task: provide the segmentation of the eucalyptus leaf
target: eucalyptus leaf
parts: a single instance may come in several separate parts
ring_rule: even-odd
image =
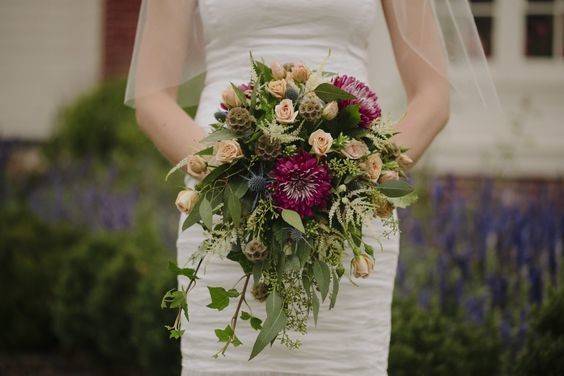
[[[235,225],[238,226],[240,222],[241,216],[241,204],[240,199],[236,196],[231,187],[228,185],[225,190],[225,194],[226,212],[228,213],[228,217],[230,217]]]
[[[204,187],[212,183],[231,167],[231,165],[229,164],[222,164],[222,165],[215,167],[198,185],[198,187]]]
[[[210,147],[203,149],[196,153],[196,155],[203,156],[209,156],[213,155],[213,146],[210,146]]]
[[[231,85],[234,91],[241,102],[241,103],[245,104],[246,102],[247,101],[246,96],[242,90],[237,86],[232,83],[231,84]]]
[[[312,309],[314,321],[315,325],[317,325],[320,305],[319,299],[315,291],[313,291],[312,294]]]
[[[322,301],[324,301],[329,291],[329,286],[331,277],[330,270],[327,264],[321,261],[315,261],[313,265],[313,273],[316,281],[320,290]]]
[[[291,225],[293,227],[300,231],[300,232],[305,233],[305,231],[300,215],[296,212],[292,210],[287,209],[283,209],[281,215],[284,221]]]
[[[282,308],[282,300],[276,291],[272,291],[267,299],[266,305],[267,317],[258,335],[253,347],[249,360],[253,359],[257,355],[270,343],[273,341],[284,328],[287,322],[287,318]]]
[[[329,309],[330,309],[334,308],[338,294],[339,291],[340,279],[337,274],[335,270],[332,270],[332,282],[333,280]]]
[[[354,99],[355,96],[339,88],[332,84],[328,83],[322,83],[314,89],[315,94],[322,100],[327,103],[332,101],[350,99]]]
[[[224,140],[233,139],[237,138],[237,134],[233,131],[229,129],[225,128],[222,128],[218,130],[211,133],[206,137],[201,140],[200,142],[205,143],[209,143],[216,142]]]
[[[196,203],[192,209],[193,210],[189,213],[182,226],[183,231],[190,227],[199,221],[200,221],[201,217],[200,218],[199,208],[202,200],[201,199],[196,202]]]
[[[205,197],[201,200],[201,202],[199,206],[199,213],[203,223],[206,228],[211,231],[213,226],[213,212],[211,204],[209,200]]]
[[[391,180],[377,185],[377,189],[383,194],[388,197],[395,198],[405,196],[413,192],[413,188],[407,182],[403,180]]]

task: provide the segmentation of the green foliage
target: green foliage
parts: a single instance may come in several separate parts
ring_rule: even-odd
[[[550,297],[546,300],[542,307],[535,309],[530,330],[528,333],[525,347],[520,356],[514,373],[520,375],[560,375],[564,374],[564,288],[552,292]]]
[[[394,303],[393,312],[393,320],[389,362],[389,375],[498,375],[501,370],[501,345],[496,330],[492,325],[476,326],[458,318],[445,316],[434,309],[427,311],[420,308],[412,301],[403,301]]]

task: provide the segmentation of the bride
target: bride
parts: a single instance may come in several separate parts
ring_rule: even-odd
[[[473,58],[483,67],[483,53],[480,48],[467,51],[468,42],[480,47],[466,0],[361,0],[339,1],[317,0],[145,0],[142,7],[125,102],[135,106],[139,125],[165,157],[175,164],[186,156],[199,150],[199,141],[207,132],[223,90],[232,82],[238,84],[249,76],[248,63],[249,50],[257,58],[284,63],[298,61],[314,66],[331,51],[325,70],[349,74],[369,83],[384,99],[403,84],[406,102],[405,115],[397,125],[396,144],[409,148],[408,155],[414,162],[419,159],[449,119],[450,93],[453,88],[464,94],[484,99],[487,94],[477,75],[487,74],[472,68],[475,84],[458,84],[449,74],[450,62],[465,54],[466,68],[475,66]],[[181,343],[182,374],[191,376],[236,375],[386,375],[391,325],[391,305],[399,246],[399,234],[383,239],[383,225],[377,218],[364,231],[367,243],[382,244],[382,251],[375,253],[375,271],[356,288],[345,277],[341,281],[339,303],[332,311],[322,310],[317,328],[312,323],[299,351],[290,351],[276,343],[251,361],[246,360],[256,332],[246,326],[239,329],[238,336],[244,345],[233,349],[226,357],[211,358],[217,347],[214,331],[229,320],[230,312],[212,312],[206,308],[210,298],[204,288],[196,288],[190,293],[191,319]],[[239,266],[231,261],[216,259],[202,277],[200,285],[233,286],[240,276]],[[178,230],[178,264],[183,266],[204,238],[202,230],[193,225],[185,231]],[[456,47],[443,33],[445,22],[451,22],[457,31]],[[199,106],[193,119],[182,108],[193,103]],[[392,53],[396,63],[392,71],[382,68],[381,61],[392,59]],[[263,305],[248,298],[252,310],[260,315]],[[375,31],[383,26],[390,38],[377,37]],[[397,71],[402,81],[395,82],[390,79]],[[187,175],[186,184],[192,186],[197,182]],[[462,13],[465,17],[466,27],[460,31]],[[385,49],[390,40],[392,50]]]

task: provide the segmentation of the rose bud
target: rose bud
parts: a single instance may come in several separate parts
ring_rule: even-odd
[[[326,120],[330,120],[334,119],[337,116],[338,112],[338,105],[336,101],[330,101],[324,108],[322,113],[322,117]]]
[[[279,80],[283,79],[286,75],[286,71],[282,65],[280,63],[276,62],[272,62],[270,66],[274,79]]]
[[[189,214],[194,207],[198,200],[198,193],[193,190],[183,190],[179,192],[175,202],[175,204],[178,210],[183,213]]]
[[[401,153],[397,160],[397,161],[401,168],[405,170],[406,170],[413,165],[414,162],[413,161],[407,154]]]
[[[312,147],[312,151],[319,156],[325,156],[330,149],[332,145],[333,141],[332,135],[320,129],[318,129],[310,135],[308,142]]]
[[[222,92],[222,102],[227,108],[231,108],[241,106],[241,101],[237,95],[234,89],[230,86]]]
[[[353,273],[356,278],[367,278],[371,274],[374,269],[374,262],[372,258],[366,254],[362,254],[354,257],[352,261]]]
[[[383,171],[379,179],[379,183],[383,183],[388,181],[399,180],[399,176],[398,172],[389,170],[385,170],[387,171]]]
[[[197,155],[192,155],[188,157],[188,161],[186,167],[186,172],[190,175],[196,178],[201,180],[203,178],[207,175],[207,162],[201,156]]]
[[[303,83],[306,82],[309,77],[310,73],[309,69],[302,63],[295,63],[292,67],[291,69],[291,73],[293,80]]]
[[[241,148],[239,144],[236,140],[222,140],[217,143],[215,147],[215,159],[218,163],[222,164],[226,163],[230,163],[239,158],[243,157],[243,153]]]

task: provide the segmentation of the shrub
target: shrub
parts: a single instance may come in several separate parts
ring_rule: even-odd
[[[437,309],[425,310],[421,309],[411,300],[394,302],[392,331],[389,362],[389,375],[492,375],[499,374],[501,349],[500,342],[496,335],[496,330],[486,326],[477,326],[470,324],[465,321],[442,315]]]

